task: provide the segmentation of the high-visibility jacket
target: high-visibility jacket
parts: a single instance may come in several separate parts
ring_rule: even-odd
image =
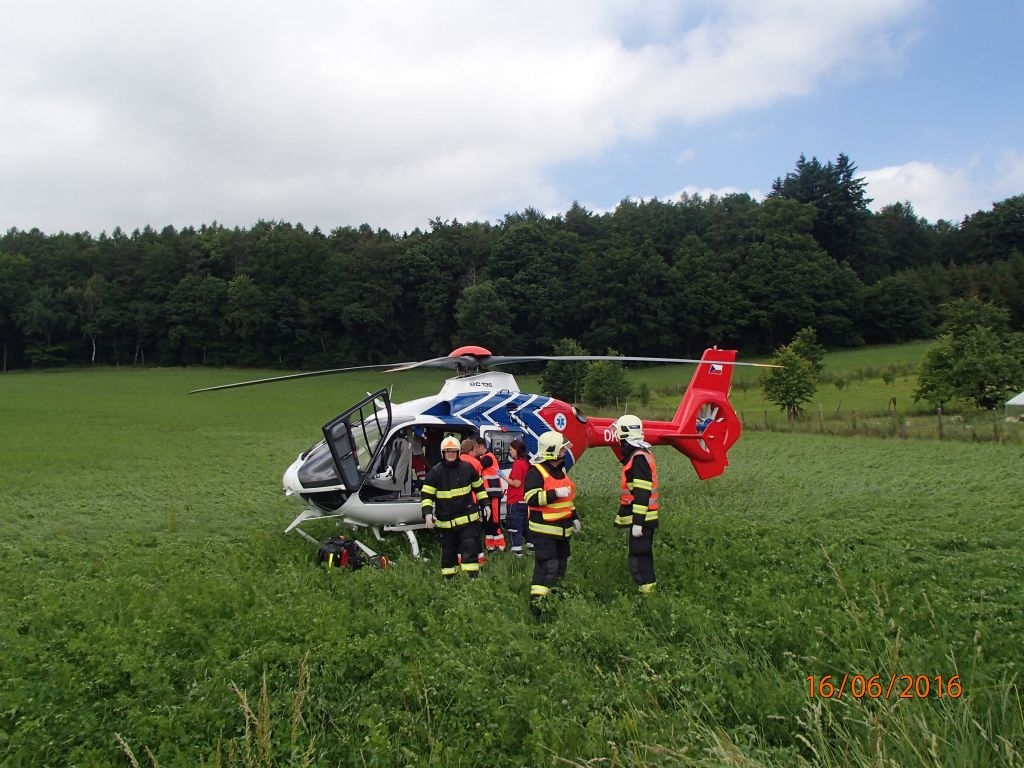
[[[488,496],[500,498],[503,494],[503,490],[499,470],[499,464],[496,458],[492,452],[487,451],[483,456],[479,462],[481,466],[481,476]]]
[[[473,467],[482,478],[482,467],[480,462],[475,455],[467,453],[461,453],[459,458]],[[485,493],[483,491],[479,492],[474,488],[474,501],[480,501],[485,497]]]
[[[573,521],[578,519],[574,503],[576,486],[562,468],[556,468],[545,462],[532,466],[527,474],[525,500],[528,506],[528,528],[531,533],[562,538],[569,538],[573,532]],[[569,496],[562,498],[556,496],[556,490],[564,487],[569,489]]]
[[[484,494],[483,485],[477,470],[466,461],[458,461],[452,466],[443,461],[432,467],[425,477],[421,491],[421,507],[424,517],[428,514],[433,514],[436,528],[457,528],[482,519],[476,501],[477,497],[483,498]]]
[[[622,468],[620,492],[620,508],[614,524],[621,527],[627,527],[635,524],[656,527],[658,520],[659,496],[656,464],[651,453],[643,449],[637,449],[630,454]]]

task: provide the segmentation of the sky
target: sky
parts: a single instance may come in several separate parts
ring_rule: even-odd
[[[89,232],[218,224],[247,228],[264,219],[323,229],[365,224],[397,234],[430,227],[431,220],[496,222],[529,206],[549,215],[563,214],[575,202],[596,213],[611,211],[623,198],[675,200],[681,195],[745,192],[759,199],[804,156],[826,162],[845,152],[866,181],[872,209],[904,201],[929,222],[960,220],[1024,190],[1024,0],[505,0],[246,0],[0,0],[0,229]]]

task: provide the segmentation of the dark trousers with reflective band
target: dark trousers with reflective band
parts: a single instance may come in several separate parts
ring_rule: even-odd
[[[570,540],[566,538],[559,538],[533,533],[531,539],[534,545],[534,552],[535,562],[531,590],[531,598],[543,597],[565,575],[567,568],[567,562],[570,555]]]
[[[641,586],[656,583],[653,553],[653,540],[656,529],[645,526],[641,537],[634,538],[630,533],[630,529],[626,528],[628,538],[629,570],[634,582]]]
[[[437,529],[441,548],[441,565],[442,573],[446,575],[454,575],[459,567],[459,554],[462,558],[461,569],[474,577],[479,569],[478,559],[480,554],[481,523],[477,521],[452,529]]]
[[[527,526],[527,506],[525,502],[517,502],[507,506],[507,527],[511,537],[511,545],[513,552],[521,552],[524,543]]]

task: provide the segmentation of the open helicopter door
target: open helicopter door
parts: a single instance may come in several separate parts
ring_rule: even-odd
[[[294,531],[313,543],[319,543],[298,526],[310,519],[346,518],[344,510],[349,500],[356,496],[374,461],[383,448],[381,437],[389,431],[392,418],[390,398],[386,390],[382,389],[367,396],[322,427],[325,440],[299,459],[304,460],[326,444],[342,487],[342,498],[340,509],[335,514],[324,514],[323,507],[315,508],[312,504],[305,510],[285,529],[285,534]],[[297,471],[301,478],[302,469]]]
[[[390,397],[386,389],[381,389],[363,399],[323,426],[323,432],[340,477],[350,496],[357,493],[383,447],[382,437],[390,431],[392,416]]]

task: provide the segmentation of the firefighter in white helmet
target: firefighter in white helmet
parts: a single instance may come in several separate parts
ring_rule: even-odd
[[[421,490],[421,504],[425,524],[429,528],[435,528],[439,534],[441,549],[441,572],[446,579],[458,575],[460,567],[471,578],[477,578],[480,568],[481,510],[479,500],[487,499],[479,472],[468,463],[460,459],[460,442],[454,436],[444,437],[440,445],[442,461],[434,465],[426,475]]]
[[[630,573],[641,593],[649,593],[654,590],[656,582],[653,554],[653,538],[658,525],[659,495],[656,463],[650,450],[650,444],[645,441],[642,422],[638,417],[628,414],[618,418],[614,424],[622,458],[620,505],[615,520],[615,526],[629,530],[628,549],[628,565]]]
[[[574,505],[576,486],[564,470],[564,457],[570,443],[561,433],[550,431],[539,435],[537,453],[526,475],[524,500],[528,508],[528,528],[530,539],[534,546],[535,563],[530,593],[530,607],[535,617],[540,618],[542,601],[565,574],[570,553],[570,537],[582,527]]]

